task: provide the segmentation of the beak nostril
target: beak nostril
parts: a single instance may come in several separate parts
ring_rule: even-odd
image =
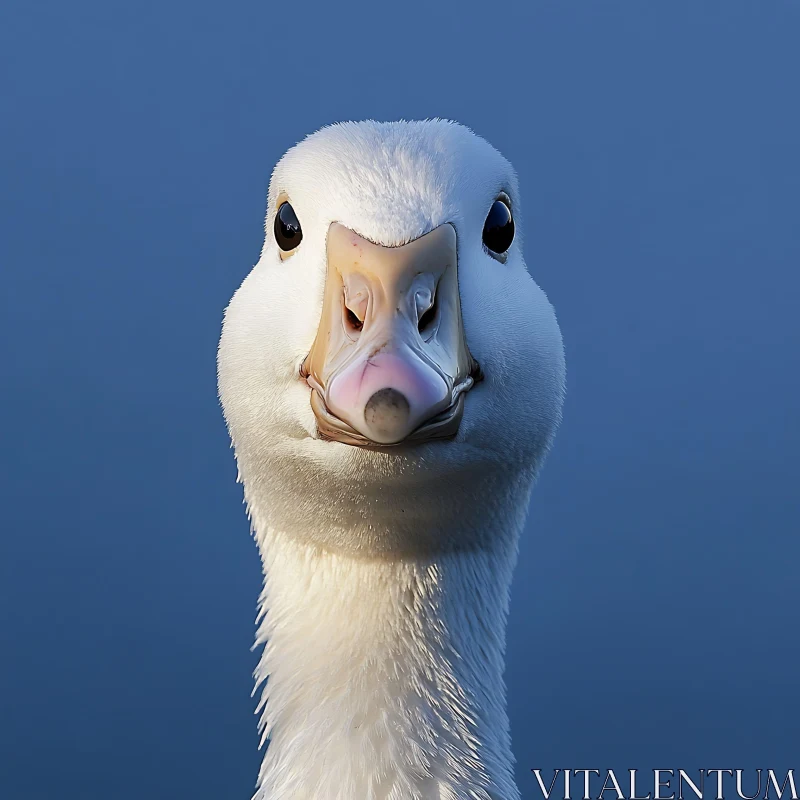
[[[436,318],[437,312],[437,299],[435,294],[433,300],[430,306],[420,317],[418,323],[418,329],[421,334],[432,326]]]
[[[359,319],[357,315],[349,308],[346,307],[346,318],[347,322],[351,328],[356,331],[360,331],[363,327],[363,321]]]
[[[346,288],[341,297],[343,311],[346,324],[351,331],[360,332],[363,327],[363,320],[355,310],[351,306],[359,308],[363,316],[366,311],[366,304],[361,296],[361,292],[356,292],[354,297],[349,302]]]

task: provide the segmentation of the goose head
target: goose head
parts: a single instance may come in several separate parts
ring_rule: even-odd
[[[561,335],[552,306],[526,269],[521,248],[519,189],[511,164],[485,141],[457,123],[437,121],[341,123],[322,129],[289,150],[276,166],[270,183],[263,253],[227,308],[219,351],[219,390],[255,529],[275,528],[294,538],[337,551],[364,555],[401,554],[481,546],[498,534],[496,521],[524,502],[558,425],[563,398],[564,362]]]

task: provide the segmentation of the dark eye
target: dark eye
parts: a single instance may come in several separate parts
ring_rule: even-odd
[[[296,248],[300,243],[302,239],[302,230],[299,221],[293,208],[288,202],[284,202],[279,208],[275,217],[274,229],[274,233],[276,241],[281,250],[288,252]]]
[[[487,248],[493,252],[499,254],[506,252],[511,245],[514,237],[515,229],[514,223],[509,206],[503,201],[498,199],[493,204],[486,219],[483,231],[483,241]]]

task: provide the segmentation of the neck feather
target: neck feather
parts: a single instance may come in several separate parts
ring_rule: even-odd
[[[364,559],[325,551],[270,529],[258,537],[266,575],[257,640],[265,647],[255,676],[265,684],[261,703],[264,738],[270,738],[255,800],[430,800],[517,800],[502,674],[509,586],[516,553],[516,535],[499,535],[493,547],[411,559]]]

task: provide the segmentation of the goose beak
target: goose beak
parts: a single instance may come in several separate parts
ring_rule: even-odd
[[[479,367],[469,352],[463,328],[457,274],[457,241],[455,228],[449,222],[400,247],[385,247],[369,241],[335,221],[329,228],[327,240],[327,273],[321,320],[313,346],[300,371],[312,389],[311,402],[321,437],[354,445],[383,446],[455,435],[463,412],[464,395],[480,376]]]

